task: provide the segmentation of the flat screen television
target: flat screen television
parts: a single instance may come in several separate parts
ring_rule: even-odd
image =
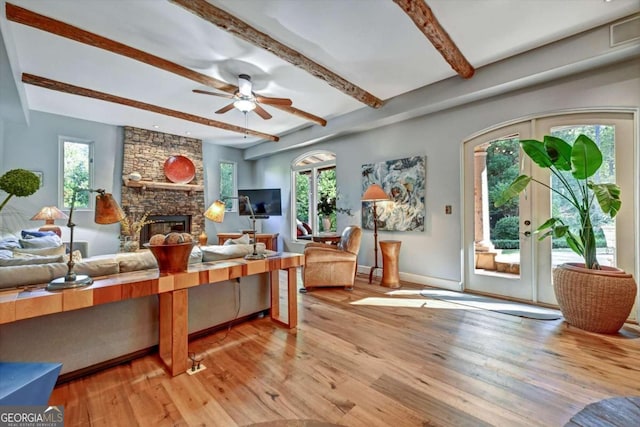
[[[281,193],[280,189],[238,189],[238,196],[248,196],[250,200],[254,213],[257,218],[266,218],[270,216],[282,216],[281,199]],[[239,215],[250,216],[251,213],[249,208],[244,200],[239,200]]]

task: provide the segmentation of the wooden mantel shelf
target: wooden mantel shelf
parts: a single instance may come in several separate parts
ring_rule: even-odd
[[[180,184],[168,182],[162,182],[150,181],[146,180],[134,181],[123,175],[123,182],[126,187],[137,188],[144,190],[149,189],[161,189],[179,191],[185,191],[189,192],[198,191],[204,191],[204,186],[195,184]]]

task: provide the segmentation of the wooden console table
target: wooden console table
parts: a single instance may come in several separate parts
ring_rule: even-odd
[[[44,284],[27,290],[23,289],[0,290],[0,324],[67,311],[85,308],[101,304],[151,295],[159,295],[159,354],[172,376],[185,372],[189,367],[188,352],[188,288],[257,274],[268,273],[271,293],[270,304],[270,314],[272,321],[290,329],[297,327],[297,267],[304,265],[304,255],[295,253],[282,253],[263,260],[254,260],[234,259],[194,264],[189,265],[186,272],[167,274],[160,274],[158,269],[142,270],[95,278],[93,284],[88,287],[51,292],[44,289]],[[286,322],[281,315],[279,304],[279,270],[287,271],[287,317]]]
[[[267,233],[256,233],[256,237],[257,243],[264,243],[267,250],[277,251],[278,245],[278,239],[279,233],[275,233],[271,234]],[[236,239],[242,236],[242,234],[248,234],[251,236],[251,231],[245,231],[242,233],[217,233],[218,240],[218,244],[221,245],[228,239]]]

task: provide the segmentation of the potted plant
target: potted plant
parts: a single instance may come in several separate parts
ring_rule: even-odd
[[[614,218],[621,208],[620,187],[612,183],[595,183],[590,179],[600,168],[603,163],[602,153],[595,142],[581,133],[572,145],[559,138],[547,135],[542,141],[532,140],[523,140],[519,143],[527,156],[540,167],[549,169],[561,185],[554,188],[527,175],[518,175],[495,203],[497,207],[521,193],[532,181],[548,188],[566,201],[579,217],[579,226],[574,230],[559,216],[551,217],[536,229],[535,233],[542,233],[538,240],[551,236],[565,239],[569,247],[583,258],[584,263],[565,263],[553,270],[554,291],[561,310],[568,323],[585,330],[603,333],[615,333],[620,329],[629,315],[635,301],[637,287],[632,276],[617,268],[600,266],[596,256],[596,242],[592,214],[597,205],[607,217]]]
[[[0,212],[13,196],[20,197],[25,197],[33,194],[40,188],[40,180],[38,176],[32,172],[24,169],[14,169],[8,171],[0,177],[0,189],[8,194],[7,195],[0,205]]]
[[[331,228],[331,216],[336,210],[336,197],[333,198],[326,194],[322,194],[320,200],[318,203],[318,211],[322,216],[323,231],[328,232]]]

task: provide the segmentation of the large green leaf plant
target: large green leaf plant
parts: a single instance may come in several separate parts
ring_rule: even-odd
[[[548,188],[566,200],[578,213],[580,221],[578,229],[573,231],[560,217],[551,217],[536,229],[536,233],[542,233],[538,240],[551,236],[555,238],[564,238],[571,249],[582,257],[586,268],[593,269],[600,269],[596,254],[596,243],[591,212],[595,200],[605,215],[613,219],[621,208],[620,187],[612,183],[595,183],[590,179],[600,168],[603,163],[603,156],[596,143],[586,135],[580,134],[572,145],[561,139],[550,135],[544,136],[543,141],[533,140],[523,140],[519,143],[527,156],[540,167],[549,169],[561,184],[560,188],[554,188],[527,175],[518,175],[495,202],[495,206],[500,206],[515,197],[527,187],[531,181],[535,182]]]

